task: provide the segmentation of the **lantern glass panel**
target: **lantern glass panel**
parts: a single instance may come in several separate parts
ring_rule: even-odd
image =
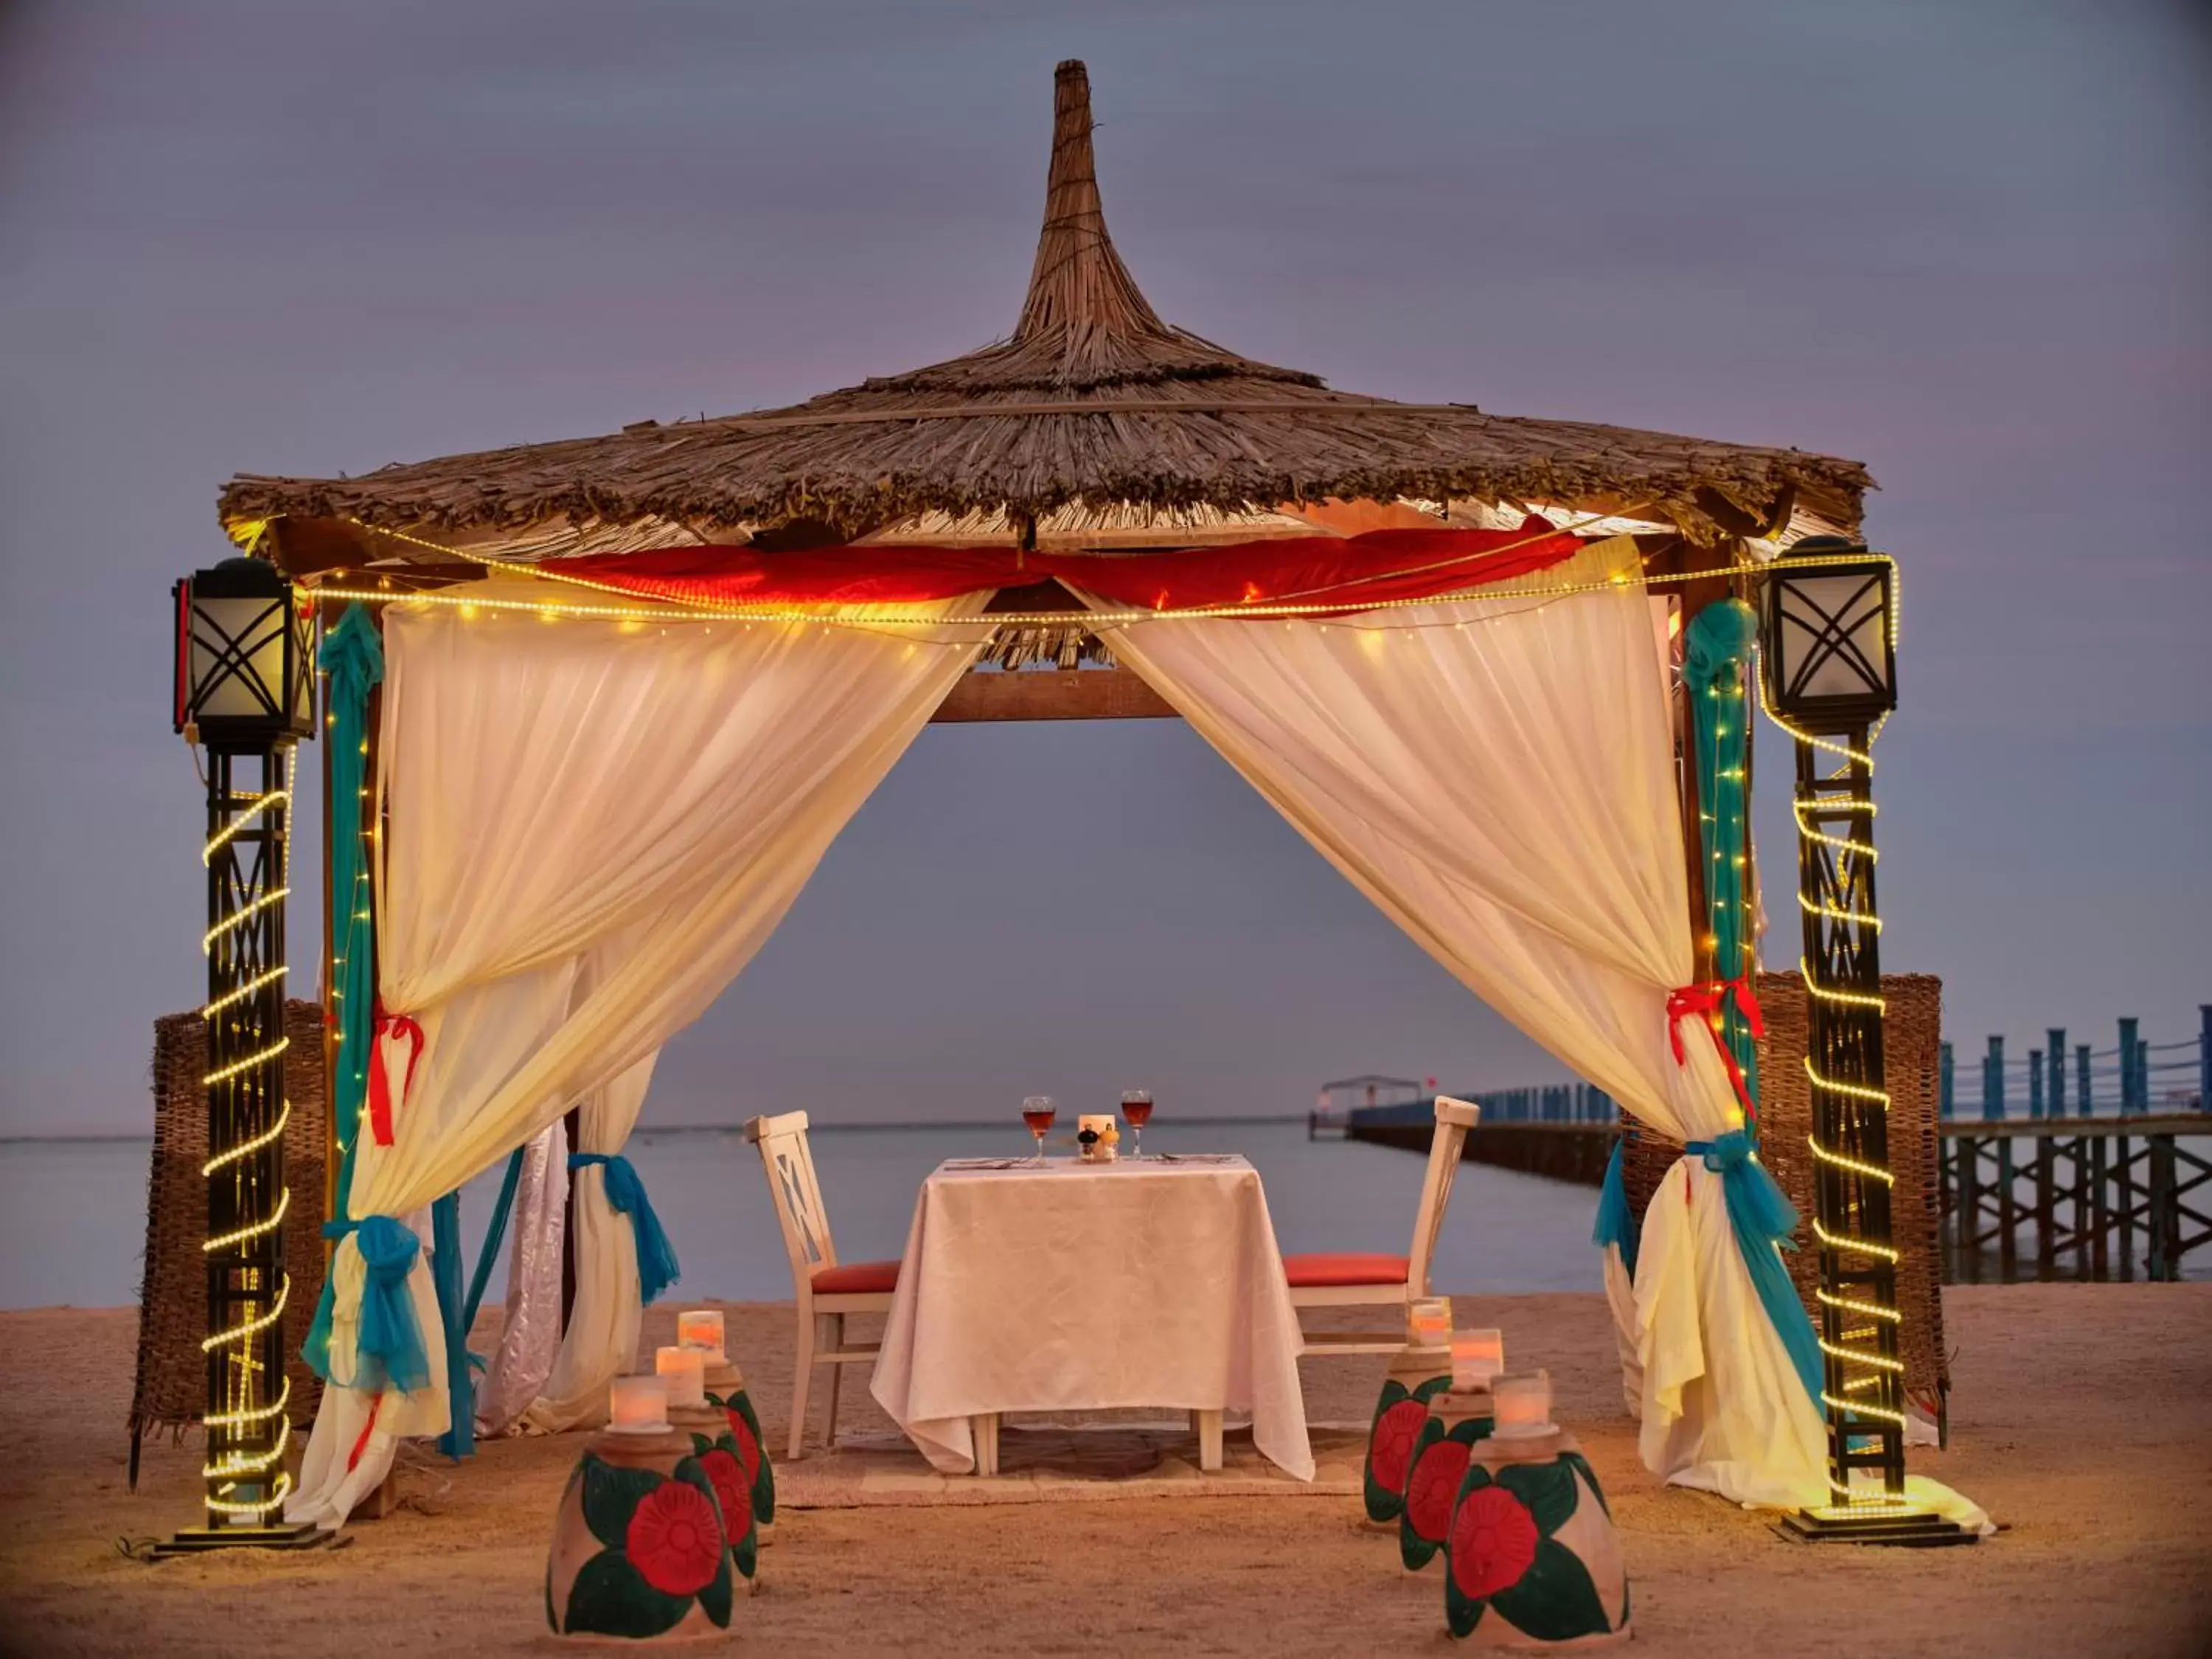
[[[217,598],[195,592],[192,600],[190,671],[191,704],[200,721],[228,720],[284,720],[296,705],[287,694],[287,603],[284,597]]]

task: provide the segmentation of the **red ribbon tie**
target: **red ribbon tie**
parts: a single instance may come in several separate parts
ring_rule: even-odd
[[[421,1025],[410,1016],[388,1014],[380,1003],[376,1011],[374,1035],[379,1048],[372,1054],[369,1069],[369,1109],[372,1133],[375,1145],[388,1146],[394,1143],[393,1104],[390,1093],[382,1044],[404,1039],[409,1044],[409,1057],[401,1085],[401,1104],[404,1102],[423,1048],[424,1038]]]
[[[1732,997],[1755,1041],[1765,1036],[1763,1016],[1748,974],[1734,978],[1686,986],[1669,993],[1667,1006],[1670,1043],[1678,1067],[1687,1062],[1680,1024],[1685,1018],[1697,1018],[1711,1036],[1747,1121],[1756,1122],[1756,1107],[1750,1097],[1746,1079],[1716,1017]]]

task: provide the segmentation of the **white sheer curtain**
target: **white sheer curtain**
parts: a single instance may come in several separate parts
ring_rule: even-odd
[[[973,659],[981,630],[950,625],[986,602],[981,593],[930,607],[944,623],[891,626],[858,606],[840,613],[852,626],[629,623],[436,606],[388,614],[382,754],[391,829],[380,860],[379,988],[385,1009],[420,1023],[422,1045],[380,1040],[377,1054],[396,1105],[392,1145],[363,1132],[349,1196],[351,1215],[408,1218],[535,1135],[573,1103],[608,1091],[708,1005],[764,942],[825,850]],[[344,1385],[356,1374],[365,1265],[351,1235],[333,1253],[332,1374],[288,1515],[334,1526],[381,1476],[398,1437],[441,1432],[447,1424],[444,1348],[426,1261],[417,1260],[408,1286],[429,1356],[429,1385],[372,1395]],[[537,583],[499,578],[459,597],[544,596]],[[592,1130],[618,1146],[628,1127],[618,1097]],[[618,1338],[617,1312],[599,1326]]]
[[[1680,1066],[1670,1050],[1666,1001],[1694,972],[1672,744],[1658,650],[1631,541],[1620,538],[1492,597],[1381,612],[1338,622],[1175,621],[1115,629],[1114,645],[1311,843],[1449,971],[1573,1070],[1674,1139],[1708,1139],[1741,1124],[1741,1112],[1712,1043],[1693,1032]],[[1753,1291],[1723,1200],[1722,1178],[1692,1157],[1677,1163],[1649,1207],[1634,1291],[1645,1462],[1670,1480],[1765,1504],[1826,1501],[1823,1424]],[[1516,596],[1515,590],[1581,583],[1598,586],[1575,597]]]

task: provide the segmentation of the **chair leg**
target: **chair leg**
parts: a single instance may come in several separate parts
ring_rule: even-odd
[[[815,1321],[804,1313],[798,1317],[792,1387],[791,1424],[787,1456],[789,1461],[798,1461],[802,1454],[806,1415],[814,1364],[815,1340]]]
[[[1217,1472],[1222,1468],[1224,1462],[1223,1423],[1224,1413],[1218,1410],[1201,1410],[1195,1413],[1200,1442],[1200,1466],[1203,1472]]]
[[[842,1363],[834,1361],[830,1364],[830,1396],[824,1441],[826,1449],[834,1451],[836,1437],[836,1425],[842,1380],[845,1367]],[[842,1314],[824,1316],[826,1350],[832,1353],[841,1352],[844,1346],[844,1317]]]

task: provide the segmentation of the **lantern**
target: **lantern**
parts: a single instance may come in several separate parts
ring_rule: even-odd
[[[1838,538],[1812,538],[1797,543],[1767,569],[1762,624],[1765,692],[1771,708],[1783,720],[1801,729],[1827,732],[1863,727],[1895,708],[1897,702],[1894,642],[1894,571],[1892,563]]]
[[[276,566],[264,560],[239,556],[175,584],[176,629],[173,722],[175,729],[220,752],[274,749],[313,734],[315,705],[312,617],[295,607],[291,583]]]

